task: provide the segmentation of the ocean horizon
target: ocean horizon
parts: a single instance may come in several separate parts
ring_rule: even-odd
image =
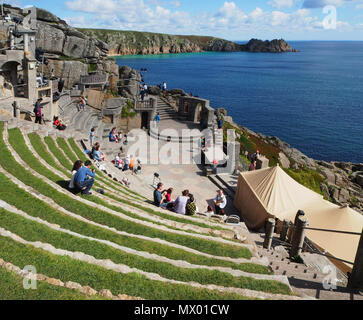
[[[362,126],[363,122],[363,41],[289,41],[290,46],[301,52],[280,54],[236,52],[230,53],[212,52],[116,57],[119,66],[126,65],[138,70],[145,68],[149,71],[143,74],[145,82],[150,85],[156,85],[166,81],[169,89],[177,88],[209,100],[213,108],[225,108],[236,123],[263,134],[278,137],[314,159],[329,161],[363,162]]]

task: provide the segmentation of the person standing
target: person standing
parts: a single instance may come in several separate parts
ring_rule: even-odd
[[[223,192],[223,190],[219,190],[216,198],[214,199],[214,203],[217,216],[218,215],[225,215],[224,209],[226,208],[227,204],[227,199]]]
[[[160,121],[160,115],[158,112],[157,115],[155,116],[155,120],[157,127],[159,125]]]
[[[257,162],[256,161],[252,161],[249,168],[250,173],[251,171],[255,171],[256,170]]]
[[[95,128],[92,128],[90,134],[90,146],[93,147],[95,138]]]
[[[82,195],[89,195],[93,194],[90,191],[92,188],[95,181],[94,179],[95,177],[95,171],[93,168],[91,171],[92,162],[88,160],[87,160],[84,166],[79,169],[74,178],[75,185],[81,190]]]
[[[35,116],[36,120],[35,118],[35,123],[37,123],[41,124],[42,118],[42,109],[41,102],[44,100],[41,98],[39,98],[35,104],[34,112]]]

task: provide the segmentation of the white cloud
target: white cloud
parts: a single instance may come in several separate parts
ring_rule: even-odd
[[[279,8],[277,9],[284,8],[291,8],[294,4],[295,1],[293,0],[273,0],[267,3],[275,8]]]
[[[296,10],[288,13],[278,9],[273,11],[265,11],[258,7],[249,13],[245,13],[234,1],[226,1],[215,13],[201,12],[192,14],[170,6],[171,2],[164,2],[157,0],[75,0],[66,2],[66,6],[71,10],[77,12],[77,17],[65,19],[72,25],[80,27],[133,30],[180,34],[203,34],[228,37],[238,37],[242,34],[254,35],[258,32],[265,33],[275,33],[282,36],[294,30],[298,32],[322,30],[322,23],[317,17],[313,16],[311,11],[305,8]],[[340,31],[349,28],[347,23],[340,21],[336,24]],[[165,3],[169,5],[166,9]]]

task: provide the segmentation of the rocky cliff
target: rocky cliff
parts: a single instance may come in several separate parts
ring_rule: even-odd
[[[107,43],[110,49],[110,55],[146,54],[179,53],[184,53],[208,51],[239,51],[241,46],[236,43],[214,37],[198,36],[183,36],[163,34],[131,31],[121,31],[94,29],[79,29],[80,31],[89,36],[100,39],[102,42]]]
[[[155,33],[128,31],[122,31],[95,29],[78,29],[83,33],[94,38],[100,39],[103,43],[107,43],[110,49],[109,53],[112,55],[134,55],[155,54],[178,53],[184,53],[210,51],[221,52],[234,52],[238,51],[257,52],[270,52],[274,53],[289,52],[293,52],[298,51],[291,48],[285,40],[280,40],[264,41],[255,39],[251,39],[247,44],[243,45],[230,41],[218,38],[203,36],[188,36],[161,34]]]
[[[70,26],[64,21],[44,9],[36,8],[35,16],[36,20],[35,24],[37,29],[36,38],[36,48],[43,50],[48,59],[49,64],[44,70],[49,76],[52,70],[54,75],[65,80],[65,87],[68,88],[72,86],[74,82],[79,80],[80,76],[88,74],[89,69],[109,72],[118,75],[118,67],[115,61],[108,59],[108,45],[98,39],[89,36]],[[6,10],[12,17],[16,17],[19,21],[23,21],[26,15],[22,9],[7,6]]]

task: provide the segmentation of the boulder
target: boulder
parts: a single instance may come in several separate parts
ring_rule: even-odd
[[[330,194],[328,186],[324,183],[321,183],[320,186],[320,190],[321,190],[323,194],[325,199],[330,199]]]
[[[228,113],[226,109],[224,108],[217,108],[216,111],[217,113],[223,115],[225,118],[228,114]]]
[[[353,172],[362,171],[363,171],[363,164],[355,164],[354,166],[353,164],[352,170]]]
[[[106,289],[102,289],[104,290],[99,291],[99,295],[106,298],[111,299],[113,299],[113,295],[111,291]]]
[[[60,19],[50,12],[46,10],[39,8],[37,8],[37,14],[36,12],[37,18],[37,20],[39,20],[52,23],[56,23],[60,22]]]
[[[362,187],[363,187],[363,174],[360,174],[356,176],[356,183]]]
[[[281,164],[283,168],[288,169],[289,169],[291,164],[290,161],[286,155],[282,152],[280,152],[279,155],[279,161]]]
[[[171,89],[173,90],[169,90],[168,93],[172,95],[180,95],[184,96],[187,94],[183,91],[185,90],[179,89]]]
[[[322,175],[326,178],[329,184],[333,184],[333,186],[336,182],[336,178],[335,173],[330,170],[326,168],[322,168],[321,171]]]
[[[65,40],[65,35],[63,31],[56,28],[44,22],[37,22],[38,31],[36,35],[36,48],[42,48],[45,52],[63,55],[63,44]]]
[[[69,289],[76,290],[81,290],[82,288],[82,286],[80,284],[69,281],[65,283],[65,287]]]
[[[325,161],[317,161],[317,162],[319,165],[329,169],[334,170],[335,168],[335,166],[331,163],[329,163]]]
[[[84,286],[86,287],[81,287],[83,288],[79,291],[82,293],[88,296],[92,296],[97,295],[97,291],[88,286]]]
[[[342,188],[339,193],[339,202],[343,203],[347,203],[350,199],[350,196],[349,191],[343,188]]]
[[[160,95],[161,93],[161,89],[157,86],[152,86],[148,87],[148,93],[152,95]]]

